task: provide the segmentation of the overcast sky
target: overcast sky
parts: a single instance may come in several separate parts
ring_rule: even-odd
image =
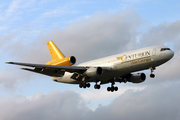
[[[66,1],[52,0],[31,0],[27,1],[23,0],[0,0],[0,52],[1,56],[0,63],[0,119],[3,120],[57,120],[71,120],[90,119],[107,120],[111,119],[116,120],[135,120],[139,119],[150,120],[154,119],[163,120],[180,120],[180,106],[179,102],[180,98],[180,67],[179,63],[180,59],[180,18],[179,14],[180,10],[180,0],[175,0],[171,1],[165,0],[119,0],[113,1],[103,0],[70,0]],[[50,77],[37,74],[21,70],[21,66],[8,65],[4,62],[11,61],[38,63],[45,63],[51,59],[46,43],[48,40],[53,40],[63,53],[67,56],[74,55],[77,60],[77,64],[90,60],[149,46],[158,45],[163,45],[169,47],[175,52],[175,56],[170,61],[159,67],[155,70],[156,78],[152,79],[149,77],[150,69],[143,72],[148,76],[145,82],[139,84],[125,83],[115,83],[119,88],[118,92],[106,92],[107,85],[103,85],[100,90],[93,89],[94,82],[89,89],[81,89],[76,85],[70,85],[53,82]]]

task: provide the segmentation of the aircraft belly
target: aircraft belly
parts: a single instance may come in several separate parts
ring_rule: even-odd
[[[113,78],[118,74],[119,74],[117,70],[112,70],[114,71],[110,71],[103,73],[104,74],[96,78],[97,80],[104,81],[109,80]]]
[[[72,73],[65,72],[65,75],[62,77],[52,77],[52,80],[58,82],[72,84],[78,84],[82,82],[80,81],[78,81],[70,78],[72,75]]]
[[[88,78],[86,81],[86,82],[90,82],[103,81],[104,82],[109,80],[113,78],[115,77],[113,76],[117,76],[121,75],[117,72],[119,71],[107,71],[109,72],[105,71],[104,74],[97,77],[92,78]],[[64,76],[62,77],[52,77],[52,80],[58,82],[72,84],[79,84],[83,82],[81,81],[75,80],[70,77],[74,74],[66,72]]]

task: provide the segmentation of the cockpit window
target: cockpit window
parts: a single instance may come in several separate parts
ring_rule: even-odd
[[[160,52],[161,51],[170,50],[170,48],[161,48]]]

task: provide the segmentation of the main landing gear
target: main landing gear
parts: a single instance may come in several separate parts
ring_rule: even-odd
[[[152,67],[150,68],[151,72],[150,77],[153,78],[155,77],[155,73],[154,75],[153,73],[155,69],[155,67]]]
[[[88,84],[86,81],[87,77],[83,77],[82,79],[82,83],[79,84],[80,89],[81,88],[85,88],[83,89],[88,88],[91,86],[89,82]]]
[[[100,89],[102,87],[99,85],[95,84],[94,87],[96,89]]]
[[[79,87],[82,88],[89,88],[90,87],[90,83],[82,82],[84,83],[79,84]]]
[[[107,89],[108,92],[112,91],[110,92],[118,91],[118,87],[116,85],[115,87],[113,86],[109,87]]]
[[[114,87],[115,82],[113,81],[111,81],[111,87],[107,87],[107,91],[109,92],[112,91],[110,92],[118,91],[118,87],[116,86]]]

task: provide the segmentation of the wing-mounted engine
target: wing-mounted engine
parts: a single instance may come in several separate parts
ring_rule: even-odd
[[[90,78],[94,77],[95,78],[103,74],[103,69],[100,67],[92,67],[88,68],[86,71],[83,72],[82,70],[82,74],[74,73],[71,77],[71,78],[76,80],[81,81],[85,78],[89,77]]]
[[[133,74],[126,80],[129,82],[136,83],[140,83],[145,81],[146,77],[147,76],[143,73],[135,73],[137,74]]]
[[[88,69],[87,70],[84,74],[85,75],[89,77],[95,77],[99,76],[103,74],[103,71],[101,67],[92,67]]]

